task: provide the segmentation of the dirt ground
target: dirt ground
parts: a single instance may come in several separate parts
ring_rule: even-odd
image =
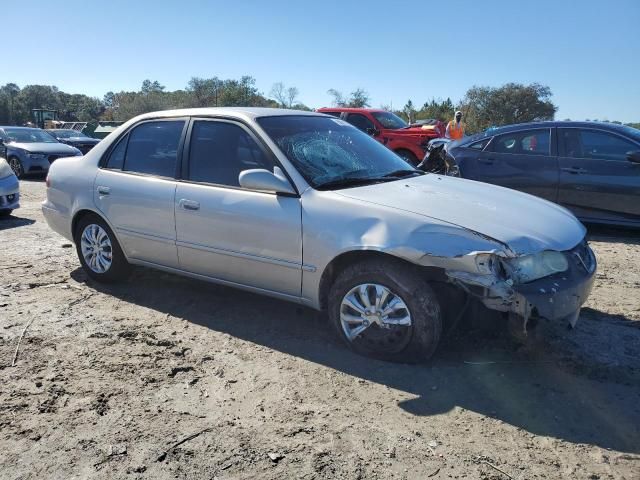
[[[321,316],[291,304],[146,269],[137,269],[128,283],[105,287],[87,279],[70,244],[48,228],[38,207],[46,192],[42,180],[22,181],[22,207],[0,225],[0,479],[150,478],[229,479],[352,479],[639,479],[640,471],[640,233],[601,229],[589,233],[599,261],[596,286],[573,332],[560,325],[541,324],[539,342],[532,348],[519,348],[504,335],[461,330],[442,345],[433,361],[425,365],[391,364],[356,356],[337,343]],[[18,340],[27,325],[15,366],[11,366]]]

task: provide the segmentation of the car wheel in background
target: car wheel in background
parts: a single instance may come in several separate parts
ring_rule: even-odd
[[[433,291],[427,282],[414,273],[413,269],[398,261],[381,259],[365,261],[350,266],[340,273],[330,290],[328,304],[330,320],[339,337],[354,351],[364,355],[389,361],[406,362],[426,361],[434,354],[441,335],[442,325],[440,305]]]
[[[415,155],[410,151],[402,149],[395,152],[398,155],[413,166],[417,166],[419,162]]]
[[[13,156],[9,158],[8,162],[14,173],[19,179],[23,177],[25,172],[21,162],[20,161],[17,157]]]
[[[77,253],[83,268],[90,277],[101,282],[112,282],[125,279],[129,275],[130,267],[112,231],[103,219],[97,215],[92,214],[82,218],[78,223],[74,236]]]

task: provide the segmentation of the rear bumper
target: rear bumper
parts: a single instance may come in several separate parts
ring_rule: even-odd
[[[42,202],[42,211],[47,223],[52,230],[73,242],[73,236],[71,230],[71,222],[70,218],[62,213],[54,207],[48,201]]]
[[[0,210],[14,210],[19,208],[19,180],[13,175],[0,179]]]

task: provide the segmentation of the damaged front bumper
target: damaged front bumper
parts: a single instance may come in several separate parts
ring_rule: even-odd
[[[566,253],[569,267],[566,271],[523,284],[514,284],[510,279],[459,271],[446,271],[449,280],[483,303],[488,309],[515,314],[522,319],[525,333],[530,318],[543,318],[555,321],[566,321],[573,327],[577,321],[580,309],[587,299],[593,286],[597,266],[595,256],[585,241]]]

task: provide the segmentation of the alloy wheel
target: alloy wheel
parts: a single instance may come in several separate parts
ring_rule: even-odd
[[[19,178],[23,175],[23,168],[21,163],[19,159],[14,157],[11,157],[8,162],[15,175]]]
[[[111,241],[106,231],[100,225],[92,224],[88,224],[84,229],[81,236],[81,252],[87,266],[95,273],[102,274],[108,271],[112,263],[112,246]]]
[[[412,328],[412,321],[410,311],[404,300],[385,286],[372,283],[366,283],[354,287],[344,296],[340,306],[340,320],[343,332],[349,342],[361,342],[366,348],[381,353],[392,353],[400,351],[405,347],[411,338]]]

